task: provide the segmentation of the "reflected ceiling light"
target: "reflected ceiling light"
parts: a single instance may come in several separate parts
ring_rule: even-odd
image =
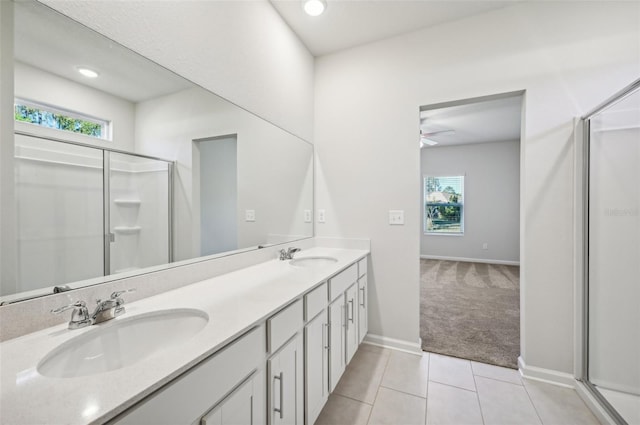
[[[96,78],[100,75],[99,74],[98,72],[88,68],[84,67],[78,67],[77,69],[79,73],[88,78]]]
[[[326,8],[327,5],[325,0],[303,0],[303,7],[306,13],[311,16],[318,16],[322,14]]]

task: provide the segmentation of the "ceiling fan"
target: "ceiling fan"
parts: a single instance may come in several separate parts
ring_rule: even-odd
[[[421,128],[420,133],[420,147],[422,148],[428,146],[433,146],[439,143],[431,138],[435,136],[446,135],[451,135],[455,134],[455,130],[451,129],[442,130],[436,131],[426,131]]]

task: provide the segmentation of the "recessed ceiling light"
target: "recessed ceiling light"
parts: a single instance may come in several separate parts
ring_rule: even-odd
[[[318,16],[322,14],[326,8],[326,0],[303,0],[303,7],[306,13],[311,16]]]
[[[99,74],[98,72],[88,68],[82,67],[78,67],[77,69],[79,73],[88,78],[96,78],[100,75]]]

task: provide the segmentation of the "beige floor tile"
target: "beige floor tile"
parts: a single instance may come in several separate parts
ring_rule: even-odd
[[[397,351],[393,351],[390,355],[389,359],[382,381],[381,385],[387,388],[393,389],[422,397],[426,397],[427,393],[428,371],[429,354],[425,353],[418,355]]]
[[[426,407],[426,399],[386,388],[380,387],[373,407],[369,421],[369,425],[424,425],[425,421]]]
[[[343,425],[347,424],[360,425],[366,425],[370,415],[372,407],[370,405],[338,395],[332,394],[324,407],[314,425]]]
[[[474,375],[495,379],[516,384],[522,385],[522,380],[518,370],[482,363],[471,361],[472,370]]]
[[[428,390],[427,409],[427,425],[458,425],[462,424],[469,425],[482,425],[483,421],[477,396],[478,395],[474,392],[430,381]]]
[[[475,377],[482,414],[486,425],[502,424],[507,425],[511,425],[524,424],[529,425],[542,424],[527,393],[523,386],[487,378],[477,376]]]
[[[336,387],[334,393],[352,398],[366,403],[373,404],[375,396],[382,379],[390,354],[390,350],[383,349],[373,346],[369,346],[364,349],[360,348],[355,354],[353,358]],[[365,347],[364,343],[361,347]]]
[[[431,353],[429,357],[429,381],[437,382],[473,391],[476,390],[474,379],[471,367],[470,361]]]
[[[544,425],[568,425],[572,424],[579,425],[599,424],[599,422],[573,389],[558,386],[530,380],[524,380],[525,387],[536,410]]]

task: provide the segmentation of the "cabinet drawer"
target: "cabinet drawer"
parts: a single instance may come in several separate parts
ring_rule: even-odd
[[[340,295],[352,284],[357,281],[358,273],[358,268],[357,264],[354,264],[349,267],[343,271],[331,278],[329,282],[330,300],[334,300]]]
[[[368,264],[367,257],[365,257],[359,261],[358,262],[358,277],[360,277],[364,276],[367,272],[367,268]]]
[[[305,304],[305,321],[308,321],[315,317],[322,309],[326,308],[328,304],[328,300],[327,283],[325,282],[307,294],[306,294],[304,298]]]
[[[265,349],[264,344],[264,326],[259,326],[228,345],[189,371],[168,384],[139,403],[112,422],[120,425],[125,424],[139,425],[146,424],[190,424],[199,419],[201,415],[208,410],[260,365],[264,358]]]
[[[267,336],[268,352],[274,353],[303,326],[303,302],[299,299],[282,310],[267,320]]]

